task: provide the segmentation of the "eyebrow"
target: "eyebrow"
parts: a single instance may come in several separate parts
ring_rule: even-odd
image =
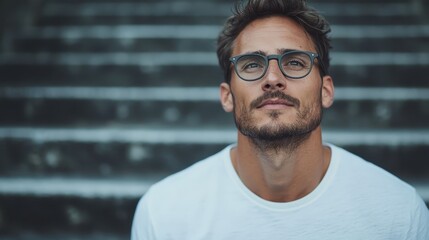
[[[294,49],[280,48],[282,49],[277,49],[278,54],[282,54],[293,51],[303,51],[299,49]]]
[[[243,54],[257,54],[266,56],[267,55],[265,51],[259,50],[257,51],[250,51]]]
[[[295,51],[301,51],[297,49],[279,48],[281,49],[277,49],[277,54],[281,54],[280,55],[288,52]],[[260,50],[256,51],[247,52],[244,54],[257,54],[265,56],[269,55],[264,51]]]

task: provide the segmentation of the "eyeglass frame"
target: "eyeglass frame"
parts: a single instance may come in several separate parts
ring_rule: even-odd
[[[307,76],[311,73],[314,63],[315,64],[314,60],[317,59],[320,64],[321,68],[322,66],[321,76],[323,76],[322,73],[324,70],[323,64],[318,54],[310,51],[306,51],[292,50],[293,51],[289,51],[282,53],[284,54],[279,54],[265,55],[257,53],[252,53],[237,55],[230,58],[229,60],[233,63],[235,72],[239,78],[245,81],[256,81],[261,79],[265,76],[268,69],[269,63],[269,61],[274,59],[278,61],[277,62],[279,68],[283,75],[289,78],[294,79],[299,79],[303,78]],[[306,74],[300,77],[294,77],[290,76],[284,72],[283,68],[281,65],[281,60],[284,56],[289,54],[293,54],[294,53],[303,53],[310,57],[310,64],[311,62],[310,68]],[[243,78],[238,74],[237,69],[237,64],[236,64],[239,59],[245,56],[259,56],[263,58],[265,62],[265,68],[263,73],[259,78],[253,79],[248,80]]]

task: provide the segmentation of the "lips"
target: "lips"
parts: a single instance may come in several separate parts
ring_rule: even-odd
[[[267,92],[260,96],[258,98],[251,102],[250,107],[250,109],[255,109],[264,107],[265,108],[285,108],[294,107],[299,108],[300,106],[300,101],[297,99],[280,91],[275,91],[277,92]]]
[[[262,102],[262,103],[257,106],[257,108],[261,108],[267,106],[276,107],[276,106],[280,107],[282,106],[293,107],[294,105],[294,104],[284,99],[268,99],[263,101]]]

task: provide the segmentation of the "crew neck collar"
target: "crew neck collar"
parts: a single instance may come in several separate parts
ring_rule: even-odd
[[[249,200],[260,207],[267,208],[273,211],[292,211],[306,206],[312,203],[318,199],[326,190],[332,181],[333,179],[339,164],[338,152],[337,147],[328,143],[323,144],[331,149],[331,160],[326,173],[321,181],[315,189],[305,196],[299,199],[289,202],[274,202],[266,200],[260,197],[248,189],[244,184],[238,175],[234,168],[231,160],[230,153],[232,148],[236,147],[236,144],[230,145],[223,150],[224,157],[223,157],[226,169],[230,178],[234,182],[234,186]]]

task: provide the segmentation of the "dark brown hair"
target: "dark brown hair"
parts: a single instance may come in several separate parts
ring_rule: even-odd
[[[218,38],[217,54],[219,63],[224,73],[224,81],[229,83],[231,79],[231,71],[229,58],[231,57],[235,39],[239,34],[248,24],[257,19],[264,18],[271,16],[283,16],[288,17],[295,21],[303,27],[313,42],[319,55],[321,62],[320,66],[321,76],[328,75],[329,63],[329,58],[330,40],[327,35],[330,31],[330,27],[326,19],[315,10],[307,6],[305,0],[256,0],[240,1],[238,0],[235,4],[232,16],[228,18]]]

